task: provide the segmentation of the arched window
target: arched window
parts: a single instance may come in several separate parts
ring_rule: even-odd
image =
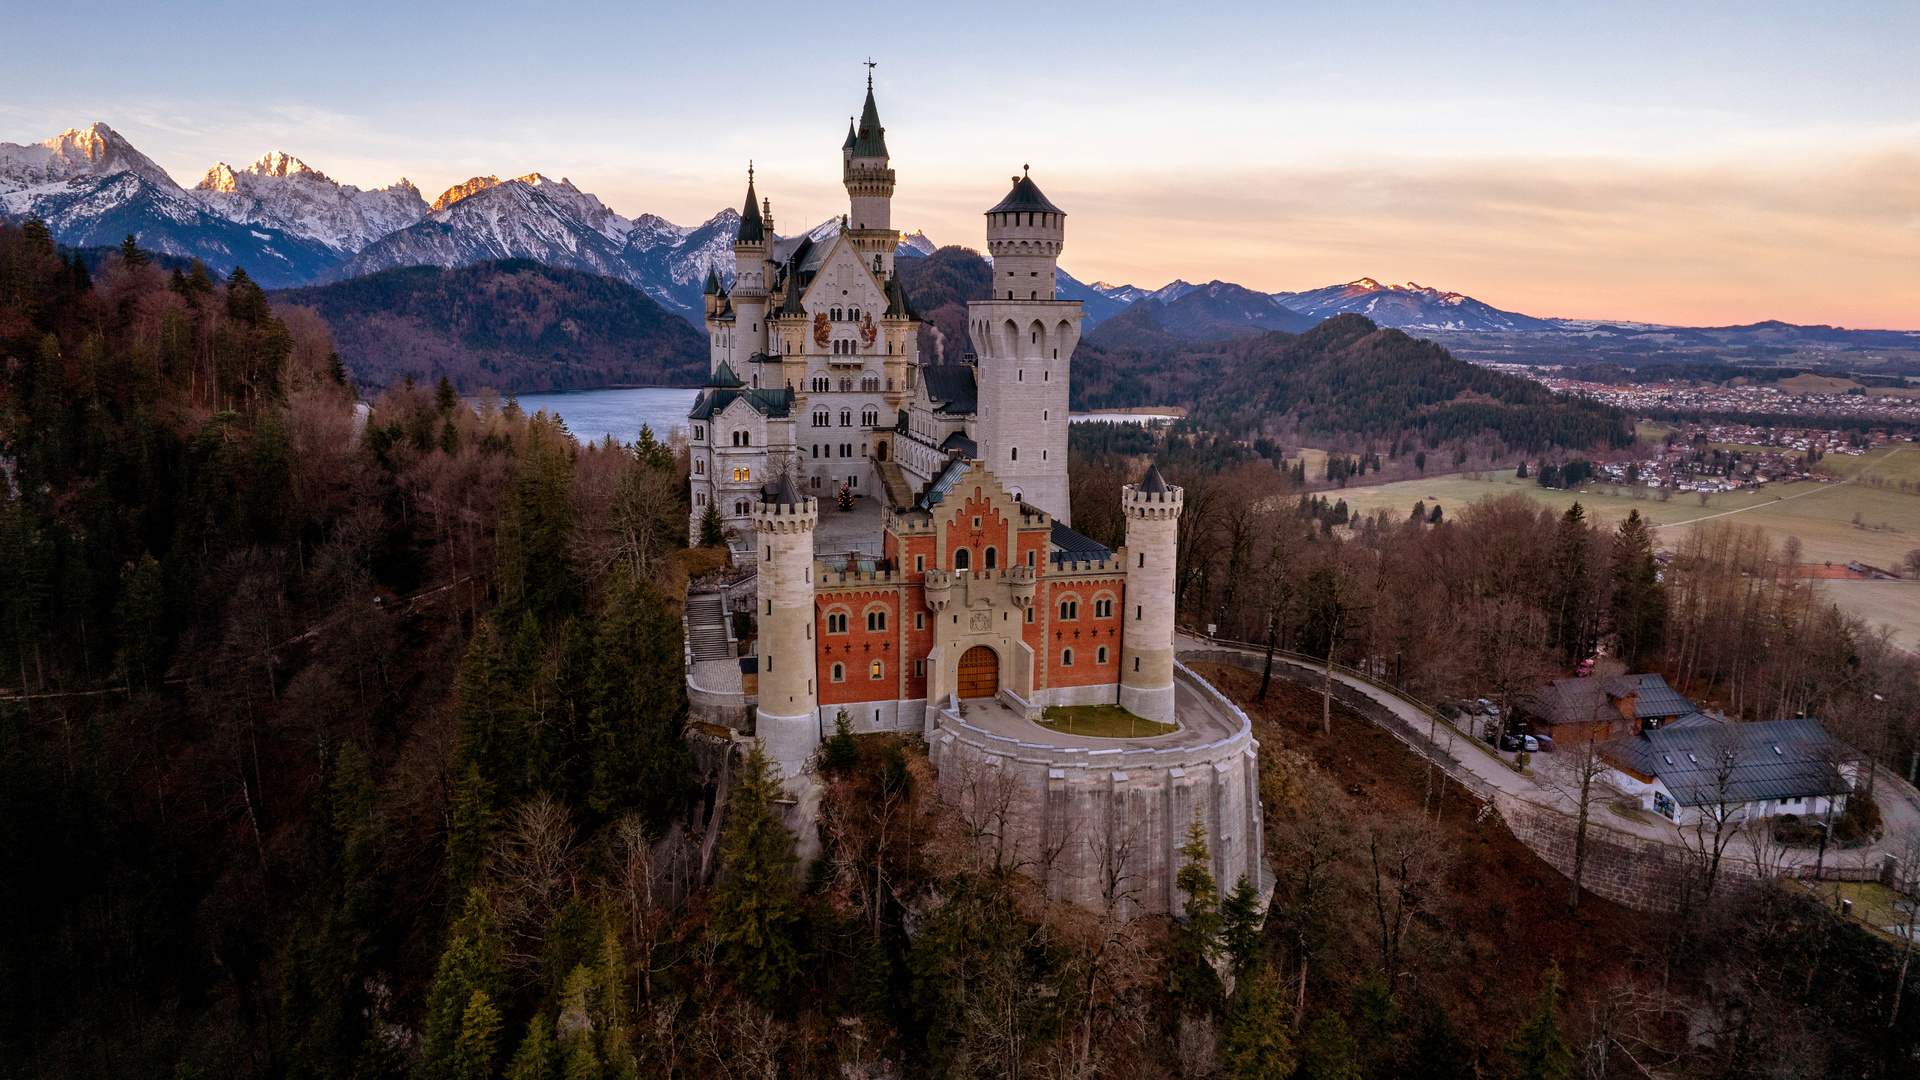
[[[1095,609],[1094,614],[1096,618],[1110,618],[1113,613],[1113,601],[1110,599],[1101,599],[1095,601]]]
[[[697,460],[694,463],[694,473],[697,475],[705,475],[705,462]]]
[[[737,515],[747,515],[750,511],[750,503],[746,500],[737,500],[734,506],[734,513]]]
[[[879,414],[878,410],[869,409],[862,412],[862,426],[871,428],[878,426],[879,420]]]
[[[1059,617],[1063,620],[1073,620],[1077,619],[1077,601],[1070,600],[1066,601],[1062,601],[1059,606]]]
[[[704,440],[704,426],[697,424],[693,426],[693,438],[696,440]]]
[[[853,414],[851,409],[842,409],[840,419],[840,426],[845,427],[851,427],[853,423]]]
[[[813,412],[812,426],[822,428],[831,426],[831,415],[829,411],[824,409],[820,409]]]
[[[866,616],[867,630],[872,631],[884,631],[887,627],[887,613],[883,610],[868,611]]]
[[[985,549],[983,565],[984,569],[990,570],[997,568],[997,548],[990,546]]]
[[[750,482],[751,477],[749,468],[743,467],[733,469],[733,481],[743,483]]]
[[[707,505],[707,498],[705,492],[701,492],[695,494],[695,504],[698,506],[703,506]]]
[[[1108,662],[1108,651],[1107,647],[1103,646],[1097,649],[1097,653],[1096,662],[1103,665]]]
[[[1014,461],[1018,460],[1018,447],[1012,447],[1010,453],[1010,460]]]
[[[845,681],[845,668],[843,664],[835,662],[831,668],[831,681],[837,683]]]
[[[1062,666],[1073,666],[1073,650],[1069,648],[1063,650],[1061,662]]]
[[[848,617],[846,613],[830,613],[827,617],[827,632],[831,634],[842,634],[847,633]]]
[[[870,662],[870,679],[881,679],[884,675],[884,665],[883,661],[877,659]]]
[[[956,550],[954,554],[954,570],[963,571],[970,569],[970,549],[962,547]]]

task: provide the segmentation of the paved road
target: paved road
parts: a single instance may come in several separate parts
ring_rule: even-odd
[[[1539,805],[1570,812],[1577,809],[1577,801],[1566,793],[1574,788],[1566,771],[1569,754],[1535,754],[1531,777],[1513,771],[1510,757],[1498,757],[1480,742],[1437,720],[1418,704],[1337,668],[1333,673],[1334,680],[1368,697],[1438,744],[1479,781],[1503,793]],[[1920,837],[1920,792],[1883,769],[1875,790],[1885,830],[1882,840],[1870,847],[1845,851],[1829,850],[1825,865],[1832,867],[1865,867],[1878,864],[1887,854],[1898,855],[1906,837]],[[1667,844],[1684,845],[1681,829],[1649,813],[1642,820],[1596,808],[1594,820],[1607,827]],[[1213,643],[1203,638],[1181,635],[1176,638],[1176,652],[1221,649],[1259,657],[1258,651]],[[1818,857],[1817,850],[1795,850],[1785,858],[1788,865],[1813,866]],[[1316,673],[1311,680],[1297,680],[1318,690],[1321,677]],[[1299,670],[1294,664],[1287,664],[1289,674]],[[1276,676],[1283,672],[1276,661]]]
[[[1818,488],[1732,510],[1672,523],[1649,525],[1649,530],[1682,526],[1774,505],[1775,503],[1787,501],[1821,493],[1851,483],[1850,479],[1822,486]]]

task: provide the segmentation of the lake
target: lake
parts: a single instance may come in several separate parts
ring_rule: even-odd
[[[529,414],[542,410],[562,417],[569,431],[583,442],[599,442],[610,434],[617,443],[629,444],[636,440],[642,424],[648,425],[662,442],[673,427],[687,427],[687,415],[699,393],[697,389],[649,387],[527,393],[517,396],[518,404]]]

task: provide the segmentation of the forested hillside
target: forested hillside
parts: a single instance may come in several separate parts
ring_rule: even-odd
[[[949,245],[924,258],[896,260],[896,269],[912,306],[924,321],[919,337],[919,350],[924,361],[954,363],[971,350],[966,307],[969,300],[985,299],[991,282],[991,268],[984,258],[972,249]]]
[[[704,377],[708,359],[704,335],[629,284],[612,278],[520,259],[483,262],[450,270],[427,266],[392,269],[333,284],[272,293],[274,304],[312,307],[331,327],[351,380],[360,387],[383,387],[409,375],[427,383],[445,377],[464,393],[487,387],[504,393],[627,385],[694,386]]]

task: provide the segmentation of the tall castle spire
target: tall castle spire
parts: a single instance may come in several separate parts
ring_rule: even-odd
[[[883,279],[892,273],[894,253],[899,241],[899,234],[891,225],[890,202],[896,175],[890,166],[872,85],[872,61],[868,61],[868,87],[860,118],[850,126],[848,144],[843,147],[843,179],[851,201],[847,224],[852,242],[861,253],[863,263]]]

